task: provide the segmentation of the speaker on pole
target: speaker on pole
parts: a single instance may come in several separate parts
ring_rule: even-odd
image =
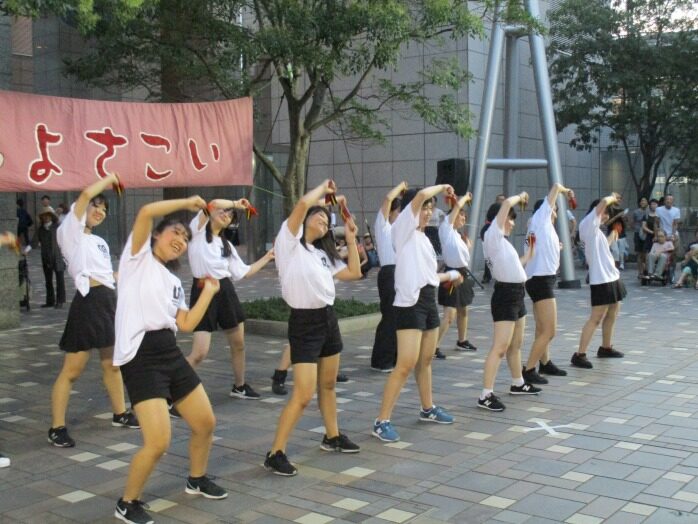
[[[462,196],[468,191],[470,170],[470,163],[468,159],[453,158],[449,159],[437,161],[437,174],[435,184],[448,184],[453,187],[457,195]]]

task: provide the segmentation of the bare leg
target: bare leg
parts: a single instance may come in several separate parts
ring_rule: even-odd
[[[119,366],[113,366],[113,347],[109,347],[100,349],[100,357],[103,374],[103,381],[112,405],[112,410],[114,414],[123,414],[126,410],[124,395],[124,386]]]
[[[290,350],[290,344],[285,344],[276,369],[283,371],[288,370],[289,367],[291,367]]]
[[[318,395],[318,403],[324,422],[326,435],[330,438],[338,436],[339,432],[336,407],[336,393],[335,388],[340,359],[340,353],[329,357],[320,358],[317,367]]]
[[[535,336],[531,351],[526,366],[527,370],[534,369],[539,361],[546,363],[549,361],[548,349],[549,345],[555,334],[557,318],[556,300],[553,298],[538,301],[533,303],[533,307],[535,322]]]
[[[224,331],[229,344],[234,377],[234,384],[239,387],[245,384],[245,358],[244,335],[244,323],[240,323],[235,329]]]
[[[503,357],[506,355],[514,333],[516,323],[511,321],[499,321],[494,323],[493,343],[484,365],[483,384],[483,388],[493,390],[499,366]]]
[[[467,336],[468,322],[468,317],[467,306],[462,307],[457,307],[457,315],[456,319],[457,323],[458,341],[462,342],[466,340]]]
[[[318,365],[314,363],[296,363],[294,366],[294,386],[292,395],[279,417],[275,436],[271,451],[274,454],[278,449],[285,453],[288,440],[291,433],[297,424],[304,410],[310,402],[316,389],[317,383],[317,371]]]
[[[386,382],[384,389],[381,407],[379,415],[379,420],[389,420],[394,406],[409,375],[415,367],[420,354],[422,331],[415,329],[405,329],[397,331],[398,348],[396,365],[390,374]]]
[[[436,341],[438,334],[438,329],[432,329],[422,333],[419,355],[414,371],[415,378],[418,387],[421,403],[421,407],[425,410],[431,409],[433,405],[432,388],[432,364],[433,358],[436,348]]]
[[[140,402],[133,406],[140,424],[144,443],[142,448],[133,456],[126,483],[123,499],[129,501],[140,499],[145,484],[159,460],[169,447],[171,436],[171,429],[169,415],[166,400],[162,398],[155,398]]]
[[[592,309],[590,317],[582,328],[578,351],[579,354],[585,354],[592,337],[596,329],[603,319],[608,309],[609,305],[602,305],[600,306],[592,306]]]
[[[70,396],[71,389],[73,384],[82,373],[90,357],[90,351],[82,351],[74,353],[65,353],[63,366],[53,386],[51,399],[52,413],[52,427],[55,428],[65,426],[65,418]]]
[[[444,306],[443,311],[444,311],[442,320],[439,327],[436,344],[436,347],[439,347],[444,336],[448,330],[451,324],[456,316],[456,308],[448,307]]]
[[[190,459],[190,476],[199,477],[206,474],[209,456],[212,443],[213,432],[215,428],[216,422],[210,402],[202,384],[200,384],[185,397],[176,402],[177,409],[192,431],[189,447]]]
[[[521,353],[521,349],[523,342],[525,327],[525,321],[526,317],[524,316],[516,321],[514,324],[514,331],[509,345],[507,349],[507,360],[512,379],[522,379]]]
[[[207,356],[210,348],[211,340],[211,333],[204,331],[197,331],[193,333],[192,351],[186,358],[190,365],[195,369]]]
[[[603,320],[602,327],[602,347],[607,348],[612,348],[612,340],[617,316],[620,310],[620,302],[616,303],[608,306],[608,310]]]

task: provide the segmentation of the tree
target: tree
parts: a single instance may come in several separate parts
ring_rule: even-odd
[[[578,149],[590,149],[598,140],[596,133],[606,127],[614,144],[625,152],[628,166],[638,197],[649,197],[654,187],[660,167],[665,160],[672,160],[671,173],[681,172],[691,158],[695,158],[698,111],[698,26],[694,0],[566,0],[551,15],[551,80],[556,108],[558,129],[576,124],[576,134],[570,145]],[[642,160],[639,166],[633,162],[631,154],[637,148]]]
[[[438,47],[447,39],[483,35],[482,18],[500,3],[511,20],[523,19],[519,0],[477,2],[477,10],[470,9],[468,0],[200,0],[99,0],[7,0],[6,4],[15,12],[34,14],[46,8],[72,21],[90,41],[92,52],[68,63],[68,71],[87,84],[108,88],[145,90],[149,99],[157,101],[184,101],[255,96],[271,82],[278,82],[289,118],[290,136],[288,163],[284,173],[265,156],[262,143],[253,146],[258,159],[268,168],[283,190],[287,212],[304,192],[309,149],[313,133],[325,125],[352,139],[381,140],[386,124],[381,111],[390,108],[413,111],[430,124],[466,137],[472,132],[468,108],[457,102],[454,94],[470,76],[453,60],[434,60],[410,82],[393,83],[386,74],[396,67],[406,47],[424,44]],[[426,93],[434,86],[440,94],[431,97]]]

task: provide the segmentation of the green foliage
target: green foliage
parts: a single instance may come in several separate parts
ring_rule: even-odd
[[[680,160],[675,169],[681,169],[682,159],[690,156],[690,149],[695,148],[696,123],[698,115],[698,25],[694,3],[690,0],[637,0],[630,2],[616,0],[609,5],[605,0],[567,0],[551,15],[551,78],[560,129],[572,124],[576,125],[576,135],[570,145],[578,149],[590,149],[596,142],[599,129],[609,128],[614,145],[626,151],[629,167],[638,195],[648,197],[654,186],[660,164],[669,157]],[[639,171],[630,160],[630,151],[637,146],[643,161]]]
[[[247,317],[253,319],[257,319],[279,321],[287,321],[290,313],[290,309],[283,299],[278,297],[273,298],[259,299],[242,303],[243,308]],[[337,318],[344,318],[374,313],[381,311],[378,303],[366,303],[352,299],[348,300],[339,298],[335,300],[334,308]]]

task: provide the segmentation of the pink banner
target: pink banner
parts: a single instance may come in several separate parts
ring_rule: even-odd
[[[126,188],[245,185],[252,184],[252,99],[248,98],[220,102],[176,104],[111,102],[73,99],[0,91],[0,191],[54,191],[79,190],[110,172],[117,172]]]

